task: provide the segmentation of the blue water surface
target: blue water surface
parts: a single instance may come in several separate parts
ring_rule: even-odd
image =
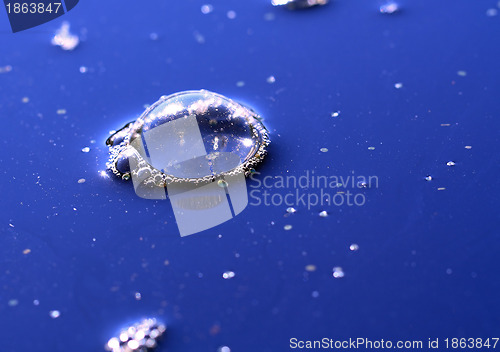
[[[500,241],[498,226],[499,172],[500,16],[487,16],[487,9],[498,8],[495,0],[400,1],[401,12],[391,15],[379,13],[380,1],[335,0],[326,6],[298,12],[274,7],[266,0],[212,2],[213,12],[204,15],[200,10],[205,1],[82,1],[70,12],[55,21],[12,35],[5,13],[0,9],[0,115],[2,123],[0,230],[0,351],[103,351],[104,344],[124,326],[145,317],[157,317],[169,328],[158,351],[211,352],[225,345],[233,351],[292,351],[290,340],[369,338],[391,340],[466,337],[499,337]],[[131,184],[104,173],[108,152],[104,142],[111,131],[132,120],[162,95],[190,89],[209,89],[254,107],[262,116],[271,133],[270,153],[247,188],[254,190],[265,177],[314,175],[339,176],[375,176],[379,182],[366,188],[350,187],[351,192],[363,194],[366,201],[363,206],[294,204],[297,213],[286,213],[287,205],[251,205],[225,224],[188,237],[180,237],[169,202],[137,198]],[[64,51],[50,44],[51,37],[65,20],[82,41],[74,51]],[[274,187],[270,192],[284,196],[296,189]],[[342,267],[343,278],[332,277],[333,267]],[[233,279],[222,278],[225,271],[235,272]],[[310,194],[320,191],[311,187],[299,191]],[[48,314],[56,309],[61,315],[54,319]],[[360,245],[356,252],[348,247],[353,243]]]

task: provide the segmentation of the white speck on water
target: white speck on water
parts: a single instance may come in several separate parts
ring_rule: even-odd
[[[134,295],[136,300],[141,300],[142,298],[142,296],[140,292],[136,292]]]
[[[87,72],[88,70],[88,68],[84,66],[82,66],[79,68],[79,72],[82,73],[82,74]]]
[[[80,184],[84,183],[87,181],[83,178],[79,179],[77,182]]]
[[[83,147],[81,151],[85,153],[86,153],[90,152],[90,148],[88,147]]]
[[[321,148],[320,151],[324,153],[328,152],[328,148]]]
[[[204,14],[208,14],[212,12],[213,10],[213,6],[210,4],[206,4],[201,6],[201,12]]]
[[[438,191],[442,191],[446,189],[445,187],[441,187],[437,188]]]
[[[371,146],[372,147],[368,147],[368,150],[375,150],[375,147]]]
[[[266,83],[272,84],[276,82],[276,78],[273,76],[269,76],[266,81],[268,82]]]
[[[491,8],[486,11],[486,15],[489,17],[492,17],[497,16],[498,12],[498,10],[494,8]]]
[[[448,167],[455,166],[456,165],[454,161],[450,161],[445,165],[450,166]]]
[[[403,83],[399,82],[397,83],[395,83],[394,86],[396,89],[401,89],[403,87]]]
[[[319,214],[320,217],[327,217],[328,215],[327,211],[321,211]]]
[[[29,102],[29,98],[27,97],[23,97],[22,100],[23,103],[28,103]]]
[[[399,11],[399,6],[397,3],[393,2],[389,2],[389,3],[382,5],[381,5],[379,9],[381,13],[386,14],[391,14],[395,13]]]
[[[230,19],[235,19],[236,17],[236,12],[232,10],[231,10],[227,12],[227,17]]]
[[[316,271],[317,268],[316,265],[312,264],[309,264],[305,266],[305,270],[309,272],[313,272]]]
[[[224,279],[230,279],[235,277],[235,273],[232,271],[227,271],[225,272],[224,272],[222,276],[223,276]]]
[[[9,226],[13,228],[16,227],[11,223],[9,223]]]
[[[472,149],[472,146],[467,146],[469,145],[465,146],[465,149],[469,149],[468,150]]]
[[[49,312],[50,317],[54,319],[58,318],[59,316],[60,318],[60,311],[56,310],[53,310]]]
[[[426,182],[427,181],[431,181],[433,179],[432,176],[428,175],[425,177]]]
[[[340,267],[334,267],[332,276],[335,278],[343,278],[345,275],[343,269]]]
[[[61,47],[64,51],[65,50],[69,51],[75,49],[78,45],[80,41],[78,36],[70,33],[70,23],[65,21],[57,31],[51,41],[52,45]]]
[[[59,109],[55,112],[59,115],[63,115],[66,114],[67,110],[66,112],[66,109]]]
[[[290,207],[286,209],[287,213],[295,213],[297,210],[295,208],[291,207]]]
[[[285,225],[284,227],[284,231],[285,229],[287,231],[292,229],[292,225]]]
[[[351,244],[349,248],[351,251],[355,251],[359,250],[359,245],[354,243],[352,244]]]
[[[245,86],[245,82],[243,81],[238,81],[236,84],[237,87],[241,87]]]
[[[462,70],[458,71],[457,70],[457,75],[463,77],[467,76],[467,72]]]
[[[336,112],[332,112],[331,115],[333,117],[338,117],[340,115],[340,111],[334,111]]]

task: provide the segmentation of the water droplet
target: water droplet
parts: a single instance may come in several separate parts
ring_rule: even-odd
[[[67,111],[64,109],[59,109],[55,112],[59,115],[63,115],[66,114]]]
[[[328,215],[327,211],[321,211],[319,214],[320,217],[327,217]]]
[[[23,250],[23,254],[26,255],[30,253],[31,253],[31,249],[28,248],[28,249]]]
[[[269,76],[266,81],[268,82],[266,83],[272,84],[276,82],[276,80],[274,76]]]
[[[285,225],[284,227],[284,231],[285,229],[287,231],[292,229],[292,225]]]
[[[368,150],[375,150],[375,147],[371,146],[372,147],[368,147]]]
[[[472,146],[465,146],[465,149],[470,149],[468,150],[472,149]]]
[[[204,14],[208,14],[212,12],[213,10],[213,6],[210,4],[204,4],[206,5],[202,5],[201,10],[202,13]]]
[[[79,72],[82,73],[86,73],[88,70],[88,68],[84,66],[82,66],[79,68]]]
[[[51,42],[53,46],[58,46],[65,50],[69,51],[75,49],[78,45],[80,40],[78,36],[70,33],[70,24],[67,22],[63,22],[60,28],[56,32]]]
[[[230,19],[235,19],[236,17],[236,12],[231,10],[227,12],[227,17]]]
[[[431,181],[433,179],[432,176],[428,175],[425,177],[426,182],[427,181]]]
[[[468,74],[466,73],[468,72],[461,70],[457,72],[457,75],[463,77],[464,77]]]
[[[225,272],[224,272],[222,276],[223,276],[224,279],[230,279],[235,277],[235,273],[232,271],[227,271]]]
[[[28,103],[30,101],[28,97],[23,97],[22,100],[23,103]]]
[[[60,312],[57,310],[53,310],[49,312],[50,317],[54,319],[58,318],[59,316],[60,318]]]
[[[381,5],[379,9],[381,13],[386,14],[393,14],[399,11],[399,6],[397,3],[393,2],[389,2],[389,3],[382,5]]]
[[[352,244],[351,244],[349,248],[350,248],[351,251],[358,251],[359,249],[359,245],[354,243]]]
[[[394,86],[396,89],[401,89],[403,87],[403,83],[399,82],[397,83],[395,83]]]
[[[324,153],[328,152],[328,148],[321,148],[320,151]]]
[[[357,187],[360,188],[368,188],[368,186],[367,182],[363,181],[359,181],[357,184]]]
[[[442,191],[446,189],[445,187],[441,187],[437,188],[438,191]]]
[[[142,296],[140,292],[136,292],[134,295],[136,300],[141,300],[142,298]]]
[[[89,147],[85,147],[80,150],[85,153],[86,153],[90,152],[90,148]]]
[[[333,274],[332,274],[334,278],[343,278],[345,275],[343,269],[340,267],[334,267],[333,270]]]
[[[83,178],[79,179],[77,182],[80,184],[84,183],[87,181]]]
[[[446,165],[452,167],[450,166],[454,166],[457,164],[453,161],[448,161]]]
[[[340,115],[340,111],[335,111],[337,112],[332,112],[331,115],[333,117],[338,117]]]
[[[34,301],[33,299],[33,305],[38,306],[40,304],[39,300],[35,299]]]
[[[272,5],[275,6],[285,6],[289,9],[293,10],[300,9],[309,8],[309,7],[326,5],[329,1],[330,0],[272,0]]]
[[[250,170],[266,156],[266,148],[269,143],[268,131],[264,126],[260,117],[254,111],[223,96],[204,90],[182,92],[163,97],[145,111],[137,121],[130,123],[110,136],[105,143],[109,146],[110,157],[107,164],[108,169],[116,175],[125,179],[136,175],[143,184],[156,185],[163,188],[173,182],[183,182],[216,181],[222,175],[248,174]],[[152,138],[145,145],[140,138],[148,133],[167,133],[169,126],[177,126],[176,138],[169,137],[169,143],[164,143],[161,135],[156,134],[156,141]],[[155,150],[159,153],[157,157],[145,155],[145,149]],[[196,157],[191,156],[194,150],[203,150],[204,154],[196,152]],[[177,152],[165,153],[166,148]],[[225,181],[221,180],[218,185],[223,186]],[[159,141],[163,141],[161,145],[155,146]],[[197,131],[194,135],[192,129]]]
[[[290,207],[286,209],[287,213],[295,213],[297,210],[295,208],[291,207]]]

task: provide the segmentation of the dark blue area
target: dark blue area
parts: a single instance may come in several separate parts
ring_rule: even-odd
[[[498,209],[500,160],[499,145],[500,16],[486,16],[487,9],[497,7],[496,0],[401,1],[402,12],[390,16],[378,13],[379,1],[334,1],[325,7],[294,12],[272,7],[267,0],[213,2],[214,12],[204,15],[200,10],[204,0],[126,2],[110,0],[81,2],[61,19],[12,35],[5,13],[0,15],[0,116],[2,123],[0,230],[0,321],[1,351],[101,351],[107,340],[128,323],[150,315],[165,321],[169,329],[160,351],[216,351],[219,346],[229,346],[232,351],[291,351],[288,339],[353,338],[426,340],[431,337],[499,337],[500,242]],[[144,200],[136,196],[130,183],[102,175],[108,155],[105,141],[110,130],[119,129],[163,95],[202,87],[255,107],[272,133],[269,153],[256,178],[305,174],[378,176],[378,187],[350,190],[367,196],[364,206],[296,206],[298,212],[285,217],[287,206],[251,206],[227,223],[195,235],[180,238],[169,202]],[[70,21],[72,33],[80,35],[81,43],[74,51],[65,52],[50,44],[50,38],[63,21]],[[332,267],[343,267],[345,278],[332,278]],[[222,273],[231,269],[237,276],[224,281]],[[52,320],[49,311],[58,309],[62,316]],[[272,193],[287,194],[290,189],[274,189]],[[349,251],[351,243],[359,244],[359,251]],[[228,19],[227,11],[234,10],[237,18]],[[270,75],[277,77],[273,85],[265,81]],[[330,215],[324,219],[317,214],[325,209]],[[317,271],[305,271],[312,263]]]

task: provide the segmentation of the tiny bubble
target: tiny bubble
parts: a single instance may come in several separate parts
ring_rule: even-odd
[[[208,14],[212,12],[213,10],[213,6],[210,4],[206,4],[201,7],[201,12],[204,14]]]
[[[235,273],[232,271],[228,271],[224,272],[222,276],[223,276],[224,279],[230,279],[234,277],[235,277]]]
[[[288,230],[287,231],[292,229],[292,225],[285,225],[284,228],[284,230]]]
[[[466,73],[468,72],[461,70],[457,72],[457,76],[458,75],[462,77],[464,77],[468,74]]]
[[[391,14],[395,13],[399,11],[399,7],[398,4],[394,2],[391,2],[380,6],[380,12],[384,14]]]
[[[134,294],[136,300],[141,300],[142,298],[142,297],[141,293],[137,292],[136,291],[135,296]]]
[[[157,33],[153,32],[149,34],[149,38],[154,41],[158,40],[159,36]]]
[[[231,10],[227,12],[227,17],[230,19],[235,19],[236,17],[236,12]]]
[[[336,112],[332,112],[331,115],[333,117],[338,117],[340,115],[340,111],[334,111]]]
[[[455,166],[456,165],[454,161],[449,161],[449,163],[448,161],[446,165],[452,167],[450,166]]]
[[[90,148],[88,147],[83,147],[81,151],[85,153],[88,153],[90,150]]]
[[[327,217],[328,215],[327,211],[321,211],[319,214],[320,217]]]
[[[84,66],[82,66],[79,68],[79,72],[82,73],[86,73],[88,70],[88,68]]]
[[[295,213],[297,210],[295,208],[291,207],[290,207],[286,209],[287,213]]]
[[[58,318],[59,316],[60,318],[60,312],[57,310],[53,310],[49,312],[50,317],[54,319]]]
[[[23,103],[28,103],[29,102],[29,98],[27,97],[23,97],[22,100]]]
[[[276,78],[273,76],[269,76],[266,81],[268,82],[266,83],[272,84],[276,82]]]
[[[351,251],[355,251],[359,250],[359,245],[354,243],[349,246],[351,247],[349,247]]]
[[[343,269],[340,267],[334,267],[333,270],[333,274],[332,274],[334,278],[343,278],[345,275]]]
[[[426,182],[427,181],[431,181],[433,179],[432,176],[428,175],[425,177]]]
[[[498,14],[498,10],[494,8],[491,8],[486,11],[486,15],[489,17],[493,17],[497,15]]]
[[[86,182],[87,181],[83,178],[82,178],[78,180],[78,183],[81,184]]]
[[[66,114],[67,110],[66,112],[66,109],[59,109],[55,112],[59,115],[63,115]]]
[[[313,291],[311,295],[312,295],[313,298],[315,298],[319,297],[319,292],[317,291]]]
[[[403,83],[399,82],[397,83],[395,83],[394,86],[396,89],[401,89],[403,87]]]
[[[325,153],[328,152],[328,148],[321,148],[320,151]]]

